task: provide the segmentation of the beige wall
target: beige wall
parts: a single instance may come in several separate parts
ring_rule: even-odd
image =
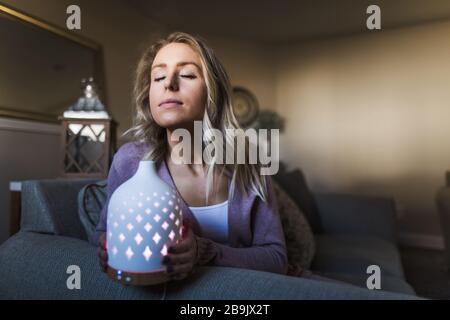
[[[246,87],[254,93],[262,109],[274,109],[276,104],[275,81],[275,76],[274,51],[269,47],[255,43],[215,37],[211,36],[205,36],[208,43],[215,51],[223,63],[231,79],[233,85]]]
[[[82,29],[78,31],[69,31],[78,33],[99,43],[103,46],[104,52],[108,107],[116,121],[120,122],[119,135],[131,125],[132,110],[131,105],[132,78],[134,69],[144,44],[152,42],[161,36],[172,30],[167,30],[165,26],[156,24],[139,12],[134,10],[117,0],[98,0],[94,1],[82,0],[73,1],[67,0],[43,0],[39,1],[17,0],[6,0],[5,3],[25,12],[62,27],[66,28],[66,9],[68,5],[76,3],[80,6]],[[257,97],[262,107],[272,108],[275,102],[274,83],[274,68],[270,65],[271,55],[264,47],[254,43],[238,41],[200,34],[211,45],[225,65],[234,85],[244,86],[252,90]]]
[[[282,141],[282,156],[290,165],[303,168],[313,188],[322,191],[350,192],[381,195],[394,195],[401,209],[400,231],[439,235],[440,231],[434,197],[438,187],[444,184],[444,172],[450,168],[450,21],[419,26],[306,43],[279,48],[277,59],[276,103],[278,111],[288,119],[286,132]]]
[[[32,121],[25,121],[13,119],[0,118],[0,228],[0,244],[9,237],[10,217],[10,181],[16,181],[42,179],[50,179],[58,177],[61,163],[59,146],[61,138],[60,135],[61,130],[60,125],[39,123]]]

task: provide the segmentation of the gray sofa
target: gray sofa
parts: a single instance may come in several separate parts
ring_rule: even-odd
[[[252,270],[211,266],[199,268],[190,278],[151,287],[125,287],[111,280],[100,270],[97,255],[97,248],[88,243],[84,229],[78,215],[77,198],[80,189],[92,180],[49,180],[27,181],[22,184],[22,207],[21,230],[0,246],[0,299],[207,299],[399,299],[415,299],[414,290],[405,282],[400,258],[394,239],[394,221],[392,201],[384,199],[330,195],[315,195],[323,230],[316,236],[317,252],[312,272],[344,282],[294,277]],[[382,290],[369,290],[365,288],[367,276],[366,267],[372,264],[380,265]],[[69,290],[67,286],[67,268],[72,265],[80,266],[81,275],[81,288]]]

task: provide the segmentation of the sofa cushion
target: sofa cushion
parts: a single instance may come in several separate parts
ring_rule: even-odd
[[[302,172],[298,169],[288,172],[283,164],[280,162],[280,171],[273,177],[283,189],[303,212],[314,233],[321,233],[323,230],[317,205],[311,191],[309,189],[305,178]]]
[[[288,275],[298,276],[302,275],[303,270],[310,268],[315,252],[315,245],[314,236],[306,218],[303,213],[285,191],[274,180],[273,183],[274,191],[277,198],[278,210],[284,233],[287,250],[288,260]]]
[[[404,279],[396,277],[386,275],[381,272],[381,279],[380,283],[381,287],[381,290],[385,291],[401,293],[412,295],[416,295],[415,291]],[[322,272],[317,274],[321,276],[326,277],[332,279],[338,280],[365,288],[367,288],[367,280],[370,275],[358,275],[343,273]]]
[[[94,233],[99,220],[101,211],[107,198],[107,180],[102,180],[92,183],[88,184],[81,189],[78,196],[78,211],[80,220],[89,239],[91,239]]]
[[[395,244],[377,237],[350,235],[316,235],[316,255],[312,265],[312,270],[316,272],[325,273],[342,273],[367,276],[366,270],[369,265],[379,265],[382,274],[400,278],[404,278],[403,268],[398,250]]]

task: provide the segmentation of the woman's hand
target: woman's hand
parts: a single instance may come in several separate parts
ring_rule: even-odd
[[[177,242],[169,246],[168,250],[168,254],[163,258],[162,263],[166,265],[166,269],[168,274],[171,279],[176,280],[180,280],[185,278],[192,272],[195,265],[197,261],[197,242],[196,237],[190,229],[186,223],[183,223],[182,239]]]
[[[98,253],[100,265],[102,271],[105,272],[107,271],[107,266],[108,256],[106,246],[106,233],[104,232],[100,234],[98,242]]]

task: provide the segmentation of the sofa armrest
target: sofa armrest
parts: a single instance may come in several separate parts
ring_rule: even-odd
[[[22,198],[21,203],[22,207],[21,216],[21,230],[74,237],[82,239],[87,238],[79,218],[77,200],[80,189],[85,185],[98,180],[90,179],[55,179],[53,180],[30,180],[22,182]]]
[[[324,233],[335,234],[358,234],[376,236],[395,243],[395,203],[393,199],[389,198],[359,195],[331,194],[314,194],[314,196],[318,209]]]
[[[97,248],[91,245],[86,241],[70,237],[59,236],[20,231],[0,246],[0,299],[47,299],[51,300],[66,299],[95,299],[120,298],[126,296],[125,290],[120,284],[110,280],[106,274],[100,271],[97,253]],[[73,271],[68,273],[68,266],[78,266],[80,271],[80,289],[68,289],[67,282]]]
[[[416,299],[418,297],[375,290],[370,290],[350,285],[288,276],[254,270],[220,267],[198,267],[193,275],[182,281],[175,281],[154,286],[140,287],[127,287],[113,281],[104,273],[100,271],[97,254],[97,248],[85,241],[73,238],[20,231],[0,246],[0,299],[161,299],[190,300],[267,299],[271,300],[304,299]],[[81,274],[81,289],[67,289],[67,279],[72,275],[67,273],[67,268],[72,265],[79,266]]]

